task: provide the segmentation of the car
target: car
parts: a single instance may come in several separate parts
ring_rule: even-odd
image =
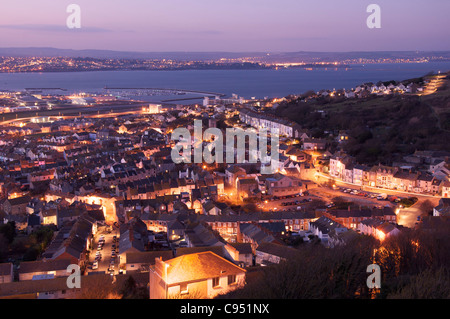
[[[95,261],[92,266],[92,268],[93,270],[98,269],[98,261]]]

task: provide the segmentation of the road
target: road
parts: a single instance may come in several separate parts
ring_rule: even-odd
[[[95,118],[112,117],[131,114],[143,114],[142,107],[148,105],[148,103],[135,103],[131,104],[98,105],[94,106],[81,106],[66,108],[55,108],[51,110],[29,111],[14,113],[4,113],[0,118],[0,125],[13,125],[20,122],[27,123],[34,119],[38,119],[44,117],[48,117],[56,119],[68,119],[77,118],[81,116],[88,118],[90,117]]]
[[[106,227],[102,227],[97,233],[95,237],[92,250],[89,256],[90,266],[94,261],[96,256],[98,244],[100,237],[103,236],[105,240],[105,243],[103,247],[100,251],[102,257],[98,265],[98,269],[93,269],[89,266],[87,270],[89,272],[107,272],[110,265],[111,260],[114,260],[114,273],[117,274],[119,273],[118,264],[118,257],[113,258],[111,257],[113,241],[113,236],[117,236],[117,239],[119,238],[117,229],[113,229],[113,231],[109,233],[106,229]],[[118,241],[117,241],[116,246],[118,246]],[[116,253],[119,251],[116,249]]]
[[[439,201],[440,197],[426,194],[415,194],[391,190],[379,189],[371,187],[362,187],[343,183],[339,181],[335,181],[336,186],[352,189],[361,190],[361,188],[365,192],[380,194],[394,195],[402,198],[415,197],[419,200],[414,205],[408,208],[401,208],[391,202],[385,201],[378,201],[378,200],[345,193],[339,190],[333,190],[328,187],[319,187],[310,193],[319,192],[323,196],[331,200],[333,195],[341,197],[348,200],[366,205],[374,204],[374,206],[388,205],[396,209],[397,217],[397,224],[410,228],[413,228],[417,222],[417,218],[423,214],[420,208],[425,201],[429,201],[432,206],[437,206]],[[326,182],[329,180],[320,175],[317,179],[320,182]]]

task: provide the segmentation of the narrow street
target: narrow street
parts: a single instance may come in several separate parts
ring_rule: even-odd
[[[108,273],[108,269],[114,268],[114,273],[117,274],[119,273],[118,264],[118,257],[112,257],[112,253],[113,245],[115,245],[116,256],[118,253],[118,241],[119,237],[117,228],[113,228],[112,232],[108,231],[106,227],[102,227],[95,236],[95,239],[93,244],[93,248],[89,256],[89,265],[87,269],[88,272],[99,272]],[[98,268],[94,270],[92,266],[95,261],[97,252],[100,252],[101,258],[98,262]],[[99,241],[102,237],[104,240],[104,245],[100,245],[101,249],[98,249],[99,245]],[[114,235],[117,239],[114,244],[113,240]],[[111,262],[111,261],[114,261],[113,268]]]

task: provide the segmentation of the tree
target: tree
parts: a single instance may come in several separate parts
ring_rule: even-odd
[[[388,299],[450,299],[450,275],[448,269],[440,268],[439,270],[435,271],[428,269],[418,275],[411,277],[408,283],[394,292],[388,295]]]
[[[321,245],[301,245],[297,256],[279,264],[262,268],[262,274],[257,280],[250,282],[241,289],[232,292],[220,298],[246,299],[250,298],[265,299],[306,299],[329,298],[361,298],[369,296],[366,284],[367,276],[366,271],[367,265],[371,264],[372,252],[377,242],[372,238],[367,236],[360,236],[349,242],[345,246],[328,249]]]
[[[424,215],[431,215],[433,211],[434,206],[431,201],[427,199],[422,203],[420,204],[419,209],[423,216]]]
[[[12,251],[15,253],[23,254],[24,253],[32,246],[36,244],[36,241],[35,241],[28,237],[24,236],[17,236],[12,243],[11,246]]]
[[[8,241],[2,233],[0,233],[0,262],[3,262],[7,255],[9,249],[8,242]]]
[[[132,276],[129,276],[128,279],[125,280],[120,291],[123,297],[123,299],[130,299],[129,297],[134,295],[135,292],[137,287],[136,282]]]
[[[36,230],[31,234],[31,238],[35,239],[36,242],[39,243],[40,249],[43,251],[48,245],[51,241],[53,237],[54,232],[52,228],[48,226],[43,226]]]
[[[40,253],[40,249],[36,246],[31,246],[33,247],[28,248],[24,255],[23,256],[23,261],[35,261],[38,257]]]
[[[118,291],[117,283],[113,283],[113,281],[110,275],[96,275],[89,278],[82,278],[81,287],[81,291],[72,296],[75,299],[120,299],[122,296]]]
[[[9,222],[5,224],[1,225],[0,226],[0,233],[3,234],[8,241],[8,243],[12,243],[16,235],[15,224],[14,220]]]

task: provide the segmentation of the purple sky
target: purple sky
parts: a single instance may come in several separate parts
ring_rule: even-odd
[[[336,51],[424,50],[450,50],[450,23],[448,17],[450,10],[450,1],[444,0],[287,0],[105,0],[2,0],[0,4],[0,47],[51,47],[73,49],[105,49],[127,51]],[[72,3],[80,5],[82,11],[81,30],[71,30],[66,27],[66,7]],[[381,6],[381,29],[369,29],[366,25],[366,8],[371,2]]]

